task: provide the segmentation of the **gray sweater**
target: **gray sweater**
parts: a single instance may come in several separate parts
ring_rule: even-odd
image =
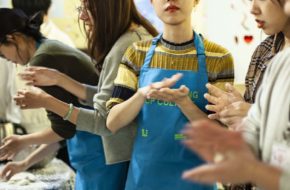
[[[127,48],[133,43],[140,40],[149,39],[152,37],[143,27],[139,27],[133,31],[129,31],[122,35],[116,42],[113,47],[104,60],[102,72],[101,72],[97,88],[92,86],[87,86],[87,94],[86,103],[94,107],[95,110],[81,109],[77,119],[77,130],[85,131],[103,136],[102,137],[106,161],[107,164],[111,164],[130,160],[132,150],[136,132],[136,124],[133,123],[128,126],[123,128],[113,135],[106,127],[106,120],[108,112],[106,107],[106,103],[111,97],[114,86],[114,79],[116,78],[119,65],[124,54]]]
[[[290,48],[282,53],[278,54],[272,61],[269,67],[268,67],[261,86],[256,97],[256,103],[251,108],[245,121],[246,127],[244,132],[244,136],[246,140],[251,146],[257,155],[265,162],[271,164],[271,160],[273,144],[282,142],[286,140],[288,143],[288,148],[290,151],[290,136],[287,140],[283,138],[283,134],[286,130],[290,130],[290,64]],[[290,188],[290,166],[286,168],[282,168],[284,172],[280,179],[280,190],[286,190]]]

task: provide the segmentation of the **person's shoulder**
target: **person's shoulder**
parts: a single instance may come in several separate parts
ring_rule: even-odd
[[[126,31],[125,33],[121,35],[119,39],[118,39],[114,45],[113,49],[117,50],[118,49],[124,49],[125,47],[125,50],[130,46],[144,40],[147,41],[151,39],[152,39],[152,35],[148,33],[148,31],[141,26],[138,28]]]
[[[120,36],[121,37],[117,40],[112,48],[109,53],[108,56],[109,57],[117,55],[124,55],[126,51],[131,51],[140,50],[147,46],[150,47],[152,36],[141,26],[137,28],[132,30],[129,30]]]

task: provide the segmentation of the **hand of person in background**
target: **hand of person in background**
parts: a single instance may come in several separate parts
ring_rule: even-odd
[[[226,125],[230,128],[233,129],[237,129],[240,125],[241,124],[244,117],[248,115],[247,114],[250,108],[251,108],[251,104],[248,103],[244,101],[237,101],[239,102],[235,102],[225,107],[219,114],[220,119],[219,119],[222,123]]]
[[[50,86],[57,85],[59,82],[61,74],[60,72],[54,69],[52,69],[44,67],[30,67],[26,69],[25,70],[25,71],[19,74],[20,78],[23,80],[27,81],[26,85],[39,86]]]
[[[225,112],[223,116],[220,115],[220,114],[225,108],[233,103],[238,102],[244,101],[243,97],[242,96],[231,84],[228,83],[225,85],[226,91],[224,91],[210,84],[207,84],[206,87],[208,88],[208,92],[210,92],[204,95],[210,104],[206,106],[206,109],[215,113],[208,115],[208,118],[211,119],[216,119],[221,121],[225,115]]]
[[[47,99],[51,96],[42,90],[36,87],[32,87],[28,90],[26,90],[26,89],[18,91],[17,95],[14,98],[15,102],[16,100],[16,105],[20,106],[21,109],[32,109],[37,108],[46,107]]]
[[[28,169],[27,165],[25,160],[21,160],[23,161],[11,162],[10,162],[5,165],[0,173],[0,178],[5,180],[9,180],[11,177],[20,172],[22,172]]]
[[[22,139],[24,135],[12,135],[7,137],[2,140],[2,145],[0,148],[0,160],[10,160],[14,158],[14,156],[24,148],[26,147],[26,144],[22,142]]]
[[[254,175],[256,175],[255,170],[260,164],[249,147],[244,140],[241,133],[236,131],[230,131],[222,127],[217,124],[207,120],[194,122],[185,128],[184,133],[187,137],[184,143],[190,149],[197,153],[209,163],[203,165],[185,172],[183,174],[183,179],[204,183],[212,184],[217,182],[226,183],[238,184],[252,181]]]

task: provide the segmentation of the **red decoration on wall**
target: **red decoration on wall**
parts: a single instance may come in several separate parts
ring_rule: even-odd
[[[251,35],[245,35],[244,37],[244,41],[248,44],[249,44],[253,41],[254,37]]]

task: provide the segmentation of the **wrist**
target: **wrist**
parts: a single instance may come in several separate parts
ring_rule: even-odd
[[[137,96],[140,97],[141,97],[145,100],[147,98],[147,94],[150,88],[151,87],[147,86],[145,87],[139,88],[136,93]]]
[[[63,88],[65,85],[65,78],[66,78],[65,74],[64,74],[60,72],[58,72],[56,79],[56,85]]]
[[[23,170],[24,171],[30,168],[31,167],[30,162],[31,164],[29,157],[25,159],[21,161],[20,160],[20,164]]]
[[[189,96],[184,96],[184,97],[179,99],[175,102],[177,106],[181,108],[182,107],[186,106],[187,105],[193,104],[193,103]]]
[[[48,94],[46,94],[43,99],[43,108],[48,109],[46,110],[52,111],[53,105],[52,107],[53,100],[54,102],[54,97]]]

